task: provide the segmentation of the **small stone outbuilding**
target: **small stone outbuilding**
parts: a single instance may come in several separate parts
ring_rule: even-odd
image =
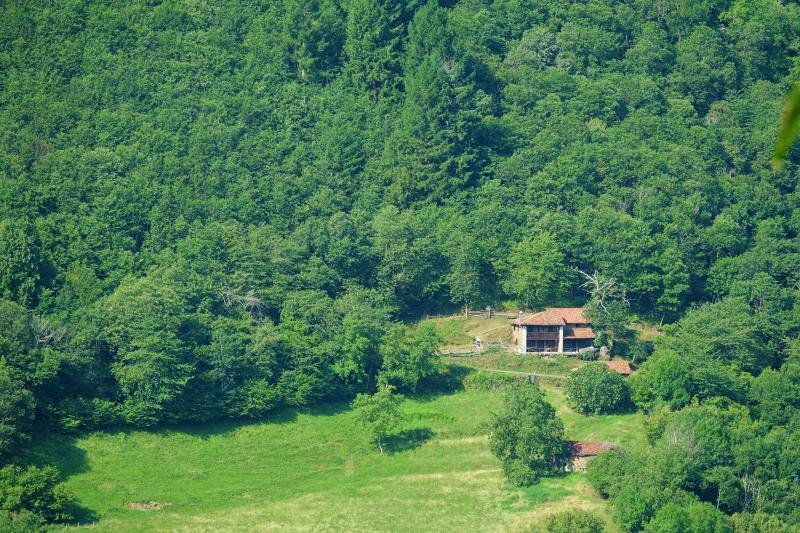
[[[603,452],[614,448],[614,445],[610,443],[586,441],[569,441],[567,444],[570,452],[570,456],[566,465],[565,470],[569,472],[580,472],[585,473],[588,465],[596,456]]]

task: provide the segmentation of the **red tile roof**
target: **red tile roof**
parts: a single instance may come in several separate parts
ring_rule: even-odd
[[[592,327],[574,327],[564,332],[564,339],[594,339],[595,337]]]
[[[577,457],[588,457],[595,456],[602,452],[612,449],[614,445],[609,443],[586,441],[568,441],[567,444],[569,448],[571,455]]]
[[[608,361],[600,361],[611,369],[623,375],[629,375],[633,372],[634,368],[627,361],[623,360],[612,360]]]
[[[521,325],[548,325],[559,326],[569,324],[585,324],[590,323],[583,313],[583,308],[548,308],[543,311],[522,316],[512,321],[512,324]]]

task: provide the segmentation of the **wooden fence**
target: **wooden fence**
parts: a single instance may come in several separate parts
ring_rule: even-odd
[[[491,314],[484,309],[478,310],[470,310],[467,312],[461,311],[450,314],[443,314],[425,315],[425,319],[441,319],[464,318],[468,317],[473,318],[477,317],[486,319],[493,318],[498,318],[513,319],[520,316],[518,312],[510,311],[500,311],[492,309]]]

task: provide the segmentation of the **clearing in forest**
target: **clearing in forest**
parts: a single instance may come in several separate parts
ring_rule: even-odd
[[[404,401],[405,427],[391,443],[392,452],[381,456],[356,430],[351,411],[345,404],[300,411],[285,410],[263,423],[222,422],[149,431],[100,432],[66,440],[63,435],[40,435],[28,452],[28,458],[58,464],[84,510],[82,518],[99,531],[206,530],[416,530],[524,530],[542,520],[547,514],[576,506],[595,511],[611,525],[605,502],[594,493],[581,473],[549,478],[528,489],[513,488],[505,481],[498,460],[490,453],[484,425],[502,400],[502,394],[470,390],[445,395],[417,397]],[[630,447],[643,444],[640,414],[584,417],[568,410],[559,389],[545,388],[548,397],[563,418],[569,439],[612,440]],[[169,502],[170,505],[143,512],[125,502]]]

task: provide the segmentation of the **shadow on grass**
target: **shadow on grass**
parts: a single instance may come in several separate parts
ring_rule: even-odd
[[[57,468],[62,480],[89,470],[89,466],[85,451],[77,446],[78,436],[68,434],[40,432],[34,434],[31,444],[15,457],[13,463],[24,467],[31,466],[42,467],[50,465]],[[97,521],[99,517],[95,511],[81,505],[76,501],[69,507],[74,518],[67,523],[74,525],[91,523]]]
[[[446,364],[434,375],[424,379],[419,383],[414,394],[408,395],[418,401],[428,401],[444,395],[451,395],[460,392],[464,390],[464,379],[476,370],[466,366],[455,364]]]
[[[350,401],[336,401],[329,403],[322,403],[313,405],[302,409],[300,412],[314,416],[334,416],[350,410]]]
[[[412,429],[406,430],[386,438],[385,441],[385,449],[390,454],[400,453],[405,451],[412,450],[417,448],[433,437],[434,433],[428,428],[416,428]]]
[[[87,507],[85,507],[75,502],[71,507],[71,511],[73,519],[66,523],[70,525],[88,525],[97,522],[100,518],[97,512]]]
[[[221,436],[232,433],[244,427],[256,424],[273,424],[280,425],[292,423],[297,419],[298,409],[286,407],[278,409],[261,418],[253,419],[242,418],[238,419],[221,419],[205,421],[187,422],[171,425],[162,425],[150,429],[144,428],[118,428],[117,432],[128,433],[139,431],[146,431],[152,433],[168,435],[173,434],[185,434],[205,440],[212,437]]]
[[[334,416],[350,410],[349,402],[336,400],[329,403],[321,403],[304,407],[281,407],[260,418],[242,418],[236,419],[226,418],[203,421],[193,421],[170,424],[166,423],[151,427],[118,426],[101,430],[108,435],[120,434],[128,435],[138,432],[144,432],[162,435],[186,434],[204,440],[215,437],[233,433],[244,427],[261,424],[285,425],[295,422],[300,414],[306,414],[312,416]]]

